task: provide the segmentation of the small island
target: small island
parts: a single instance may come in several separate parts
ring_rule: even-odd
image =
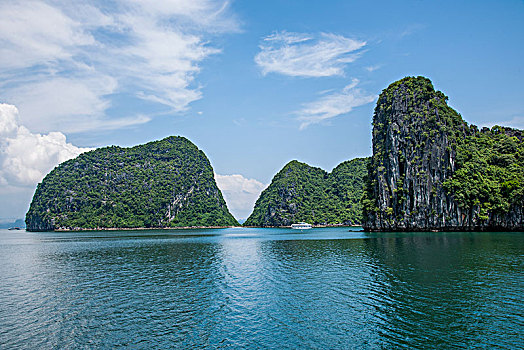
[[[158,228],[201,227],[216,227],[239,226],[237,222],[228,210],[222,195],[216,184],[212,167],[205,154],[185,137],[169,137],[162,140],[127,148],[113,146],[97,149],[80,155],[76,158],[63,163],[50,172],[38,186],[26,217],[27,231],[74,230]]]
[[[366,231],[450,231],[497,230],[524,231],[524,147],[522,130],[498,126],[481,129],[464,121],[459,113],[447,105],[447,96],[435,90],[430,80],[424,77],[407,77],[392,84],[379,95],[373,118],[372,142],[374,155],[368,158],[358,158],[341,163],[331,172],[294,160],[285,165],[274,177],[269,187],[261,193],[244,227],[290,227],[293,223],[306,222],[316,226],[362,225]],[[129,148],[107,147],[88,152],[61,164],[48,174],[38,186],[26,218],[27,231],[162,228],[202,228],[240,226],[229,211],[214,178],[213,170],[205,154],[185,137],[172,137]]]
[[[481,230],[496,231],[503,230],[524,231],[524,148],[522,130],[498,126],[480,129],[465,122],[459,113],[447,105],[448,97],[441,92],[435,90],[430,80],[423,77],[407,77],[392,84],[379,95],[373,118],[373,154],[366,183],[365,196],[363,200],[364,216],[364,228],[369,231],[477,231]]]
[[[269,187],[262,192],[255,205],[253,212],[243,226],[275,227],[291,225],[303,221],[317,226],[335,226],[360,224],[362,220],[361,198],[363,193],[364,178],[367,174],[367,166],[370,158],[358,158],[338,164],[330,174],[319,168],[294,160],[285,165],[274,177]]]

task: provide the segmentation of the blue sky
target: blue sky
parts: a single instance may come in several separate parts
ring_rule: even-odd
[[[237,218],[246,218],[258,194],[282,166],[293,158],[330,170],[342,161],[371,154],[371,120],[377,95],[392,82],[408,75],[422,75],[430,78],[436,87],[450,97],[449,103],[470,123],[490,126],[497,123],[524,129],[524,72],[524,1],[245,1],[181,0],[160,2],[152,0],[106,1],[5,1],[0,3],[0,155],[0,218],[24,217],[36,185],[48,171],[59,163],[88,149],[110,145],[130,146],[174,135],[186,136],[204,151],[210,159],[230,209]]]

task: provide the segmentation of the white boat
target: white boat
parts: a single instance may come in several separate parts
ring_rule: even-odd
[[[304,222],[300,222],[296,224],[292,224],[291,227],[293,229],[298,229],[302,230],[307,229],[311,229],[312,227],[312,225]]]

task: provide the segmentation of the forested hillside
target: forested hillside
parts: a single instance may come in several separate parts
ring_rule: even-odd
[[[116,228],[163,227],[192,226],[226,226],[238,224],[229,212],[214,179],[213,170],[205,154],[184,137],[169,137],[165,139],[129,148],[124,148],[115,146],[97,149],[80,155],[76,158],[63,163],[50,172],[38,186],[26,218],[27,230]]]
[[[253,212],[244,224],[246,226],[286,226],[296,222],[303,221],[313,224],[359,224],[362,219],[362,213],[360,201],[363,191],[364,177],[367,171],[368,158],[359,158],[344,162],[337,166],[330,174],[319,168],[313,167],[295,160],[288,163],[281,171],[276,174],[268,188],[263,191],[256,203]]]
[[[480,129],[474,125],[468,125],[456,111],[447,105],[448,97],[441,92],[435,90],[430,80],[423,77],[408,77],[391,84],[379,97],[373,118],[373,154],[364,198],[365,229],[383,231],[398,230],[524,230],[524,149],[522,131],[498,126]]]

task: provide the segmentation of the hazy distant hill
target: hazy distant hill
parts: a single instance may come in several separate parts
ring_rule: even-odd
[[[25,223],[23,219],[18,219],[14,220],[13,219],[9,220],[2,220],[0,223],[0,229],[4,229],[8,228],[15,227],[25,228]]]

